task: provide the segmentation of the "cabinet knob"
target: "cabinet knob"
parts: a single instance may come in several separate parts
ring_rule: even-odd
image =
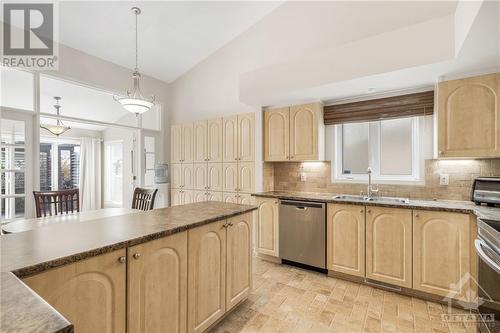
[[[120,256],[118,259],[119,262],[121,263],[125,263],[126,261],[126,257],[124,256]]]
[[[415,217],[418,218],[421,216],[417,213],[416,215],[415,213]]]
[[[361,208],[360,213],[364,213],[364,210],[362,209]]]
[[[233,226],[233,225],[230,221],[228,224],[229,227]]]
[[[236,162],[238,159],[239,158],[235,158]]]
[[[444,152],[443,151],[439,151],[439,154],[442,155],[443,155]]]
[[[139,253],[134,253],[133,256],[134,259],[138,260],[140,258],[141,254]]]
[[[369,213],[371,213],[371,209],[370,209],[366,211]]]

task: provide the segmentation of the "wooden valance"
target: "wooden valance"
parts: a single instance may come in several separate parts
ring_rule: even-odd
[[[363,101],[324,106],[324,121],[325,125],[338,124],[352,122],[358,122],[418,116],[429,115],[433,114],[434,104],[434,91],[423,92]]]

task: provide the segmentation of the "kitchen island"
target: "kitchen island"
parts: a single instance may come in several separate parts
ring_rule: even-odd
[[[215,202],[197,203],[76,223],[51,225],[33,230],[1,236],[1,297],[0,332],[72,332],[73,324],[78,332],[123,332],[127,326],[129,331],[180,331],[201,332],[222,318],[226,312],[247,297],[251,284],[251,235],[254,206]]]

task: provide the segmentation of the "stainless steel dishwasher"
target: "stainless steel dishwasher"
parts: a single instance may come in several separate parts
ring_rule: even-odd
[[[323,269],[326,269],[326,227],[325,204],[321,203],[300,201],[285,200],[281,200],[279,210],[279,250],[280,256],[283,260]]]

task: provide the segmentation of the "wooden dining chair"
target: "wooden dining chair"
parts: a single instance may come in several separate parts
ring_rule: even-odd
[[[152,210],[154,206],[155,199],[158,189],[135,188],[133,198],[132,205],[132,209],[137,209],[145,211]]]
[[[32,191],[35,199],[36,213],[37,217],[41,217],[79,212],[80,211],[79,194],[79,189],[68,189],[70,190],[47,191]]]

